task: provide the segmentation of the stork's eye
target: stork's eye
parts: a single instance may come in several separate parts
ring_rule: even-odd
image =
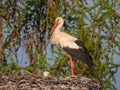
[[[59,22],[59,19],[56,21]]]

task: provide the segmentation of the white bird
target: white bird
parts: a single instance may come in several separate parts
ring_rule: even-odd
[[[52,33],[51,38],[51,40],[50,40],[52,44],[55,44],[60,46],[68,55],[70,59],[71,67],[71,74],[74,75],[74,62],[73,58],[76,58],[83,61],[85,63],[90,67],[94,66],[93,65],[93,62],[91,57],[87,49],[81,41],[74,37],[66,33],[61,31],[61,29],[64,23],[64,21],[62,17],[57,17],[53,26],[50,32],[51,35]]]

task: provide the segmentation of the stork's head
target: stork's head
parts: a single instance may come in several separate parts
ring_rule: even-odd
[[[61,17],[57,17],[53,26],[50,32],[51,35],[56,29],[59,29],[63,26],[64,22],[63,18]]]

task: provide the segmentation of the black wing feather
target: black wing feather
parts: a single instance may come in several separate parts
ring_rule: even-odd
[[[76,58],[83,61],[85,63],[90,67],[94,66],[93,65],[92,57],[90,55],[87,49],[84,45],[80,40],[75,40],[77,41],[73,41],[81,48],[77,49],[73,49],[68,47],[64,47],[63,50],[67,53],[74,58]]]

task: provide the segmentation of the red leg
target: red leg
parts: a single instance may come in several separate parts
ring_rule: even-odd
[[[74,73],[74,62],[72,57],[70,57],[70,61],[71,67],[71,74],[73,77]]]

